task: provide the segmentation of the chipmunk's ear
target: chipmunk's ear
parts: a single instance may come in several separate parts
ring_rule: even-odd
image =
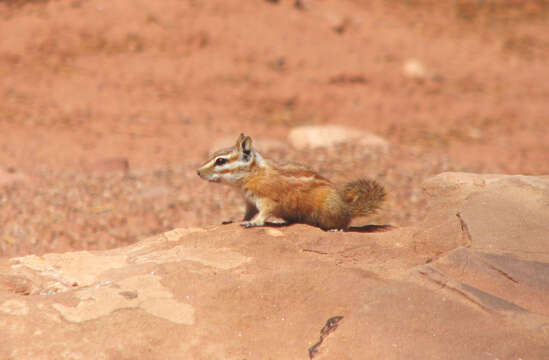
[[[252,139],[248,136],[247,136],[243,133],[241,133],[237,141],[236,146],[239,151],[247,155],[249,155],[251,151]]]

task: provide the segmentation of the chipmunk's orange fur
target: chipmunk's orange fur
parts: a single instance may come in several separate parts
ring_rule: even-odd
[[[198,170],[198,174],[209,181],[226,183],[234,186],[241,190],[246,202],[246,212],[242,226],[263,226],[268,217],[273,216],[281,218],[288,222],[301,222],[327,229],[346,229],[353,217],[369,215],[377,210],[385,197],[385,192],[382,186],[371,180],[360,180],[350,183],[340,190],[327,179],[302,166],[293,164],[281,165],[265,159],[251,147],[252,139],[242,133],[233,148],[221,150],[212,155]]]

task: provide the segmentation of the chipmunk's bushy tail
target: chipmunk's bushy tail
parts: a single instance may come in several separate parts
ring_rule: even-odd
[[[376,212],[380,207],[386,197],[386,193],[382,185],[373,180],[365,179],[361,179],[345,185],[341,192],[343,200],[348,204],[351,217],[364,216],[370,215]]]

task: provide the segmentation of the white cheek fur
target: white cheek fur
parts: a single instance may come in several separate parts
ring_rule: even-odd
[[[222,182],[229,184],[233,184],[244,177],[244,173],[240,172],[233,172],[231,173],[225,173],[220,176]]]

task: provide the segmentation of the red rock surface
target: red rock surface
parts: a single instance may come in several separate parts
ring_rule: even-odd
[[[40,256],[32,255],[0,261],[0,319],[3,343],[0,357],[12,359],[88,358],[289,359],[546,359],[549,355],[549,255],[545,242],[549,224],[538,220],[549,218],[549,178],[448,173],[433,178],[425,185],[433,194],[425,221],[418,225],[377,232],[326,232],[304,225],[244,229],[235,224],[205,228],[177,229],[126,247],[105,251],[56,253]],[[480,200],[498,197],[498,208]],[[512,224],[496,221],[510,215],[518,221]],[[487,213],[493,221],[478,225]]]
[[[241,202],[231,191],[200,182],[194,170],[219,139],[234,138],[243,131],[264,142],[268,157],[302,162],[337,182],[369,175],[383,182],[392,193],[384,212],[370,222],[398,225],[416,224],[424,215],[425,200],[419,188],[423,179],[444,171],[539,174],[548,173],[549,132],[548,79],[547,7],[544,1],[361,1],[310,0],[295,8],[294,1],[136,1],[10,0],[0,2],[0,170],[12,179],[25,178],[0,188],[0,256],[8,256],[74,249],[106,249],[130,243],[176,227],[210,225],[241,216]],[[339,125],[382,136],[390,144],[388,154],[373,153],[358,142],[314,151],[292,148],[287,138],[293,128],[303,125]]]

